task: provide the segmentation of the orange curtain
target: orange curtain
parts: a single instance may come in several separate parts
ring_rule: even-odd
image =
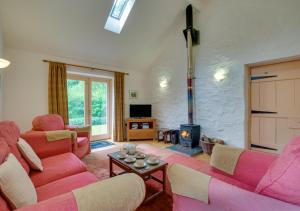
[[[58,63],[50,62],[49,65],[48,89],[48,100],[49,114],[59,114],[64,120],[65,124],[68,124],[69,120],[68,115],[68,107],[67,86],[67,78],[66,65],[62,63]]]
[[[124,73],[115,72],[114,84],[115,100],[115,112],[114,131],[114,141],[120,142],[124,141]]]

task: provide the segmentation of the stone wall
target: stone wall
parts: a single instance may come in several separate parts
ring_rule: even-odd
[[[279,58],[300,55],[300,14],[298,10],[300,6],[300,1],[296,0],[283,1],[279,0],[254,0],[250,1],[230,0],[225,1],[215,0],[204,1],[198,18],[201,37],[201,45],[195,48],[196,73],[195,86],[195,123],[200,124],[204,134],[224,139],[228,144],[243,147],[245,142],[245,132],[246,128],[245,115],[244,64]],[[149,82],[152,92],[153,112],[159,123],[159,127],[177,128],[182,123],[187,123],[186,64],[186,54],[185,41],[181,30],[185,28],[185,19],[183,10],[182,21],[172,30],[167,49],[158,58],[149,71]],[[220,82],[215,81],[214,74],[220,70],[227,71],[227,78]]]

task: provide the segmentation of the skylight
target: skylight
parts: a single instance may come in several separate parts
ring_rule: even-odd
[[[114,0],[114,2],[108,18],[104,28],[107,30],[111,31],[118,34],[121,32],[124,25],[135,2],[135,0]]]
[[[126,6],[129,0],[119,0],[115,1],[111,11],[110,16],[119,20],[120,20]]]

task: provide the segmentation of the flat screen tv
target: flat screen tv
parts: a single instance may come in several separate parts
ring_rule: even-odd
[[[131,104],[130,107],[130,117],[133,118],[134,118],[151,117],[152,115],[152,106],[149,104],[143,104],[145,105],[138,104],[140,105],[136,104]]]

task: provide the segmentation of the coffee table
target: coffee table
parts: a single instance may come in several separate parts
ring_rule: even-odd
[[[134,173],[138,175],[145,181],[152,179],[153,180],[161,184],[162,188],[156,192],[147,197],[144,201],[144,203],[146,203],[162,194],[166,192],[166,170],[168,163],[164,162],[165,161],[160,160],[159,164],[155,165],[151,165],[147,164],[148,165],[144,168],[138,168],[134,167],[133,163],[128,163],[118,157],[119,152],[116,152],[108,154],[109,160],[110,177],[111,177],[126,173]],[[125,171],[118,174],[113,171],[113,165],[115,165],[119,167]],[[152,175],[154,174],[154,173],[159,171],[163,172],[162,173],[162,180]],[[145,162],[147,161],[148,157],[146,154]]]

